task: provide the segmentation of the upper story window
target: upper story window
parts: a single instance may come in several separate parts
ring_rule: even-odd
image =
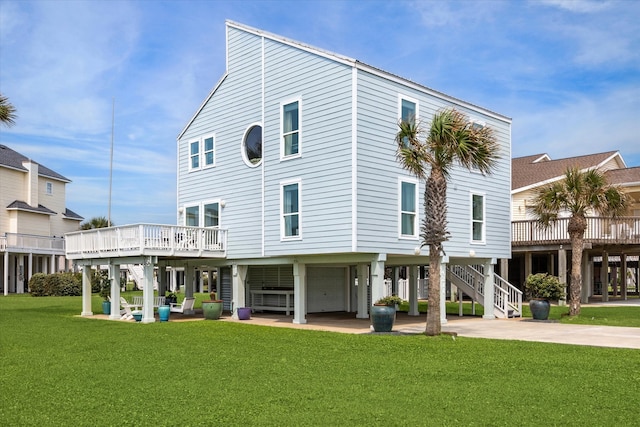
[[[471,226],[471,239],[473,243],[485,243],[485,196],[482,194],[475,194],[471,193],[471,203],[472,207],[471,218],[472,221]]]
[[[281,158],[296,157],[300,155],[300,100],[296,100],[288,103],[283,103],[281,109],[282,118],[281,125],[282,137]]]
[[[255,167],[261,164],[263,152],[262,135],[262,126],[259,124],[254,124],[249,126],[249,127],[245,133],[242,144],[242,155],[245,162],[248,166]]]
[[[415,123],[418,116],[418,101],[412,98],[406,96],[400,95],[398,101],[399,105],[398,106],[399,110],[398,114],[399,120],[409,122]],[[409,143],[406,137],[403,141],[406,146]]]
[[[203,143],[204,163],[203,167],[214,166],[215,164],[215,153],[214,149],[215,147],[214,136],[209,136],[204,138]]]
[[[416,181],[402,180],[399,182],[400,204],[399,216],[400,230],[400,237],[405,238],[418,238],[418,221],[417,196],[418,186]]]
[[[190,159],[189,170],[196,170],[200,168],[200,144],[199,140],[189,142],[190,152]]]
[[[47,195],[53,195],[53,184],[50,182],[46,182],[45,187],[45,191]]]
[[[300,218],[301,214],[300,197],[300,189],[301,185],[300,181],[281,183],[281,235],[282,239],[292,239],[301,237],[301,233],[300,226],[301,222]]]
[[[190,206],[186,207],[185,212],[185,225],[188,226],[199,226],[199,206],[195,205],[197,206]]]

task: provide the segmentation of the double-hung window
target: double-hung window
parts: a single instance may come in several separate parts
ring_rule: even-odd
[[[203,139],[203,150],[204,162],[203,167],[215,166],[215,149],[214,151],[215,145],[214,136],[208,136]]]
[[[417,196],[418,192],[418,186],[416,181],[400,180],[399,183],[399,190],[400,198],[399,203],[400,207],[399,214],[399,233],[401,238],[417,238],[418,222]]]
[[[189,155],[190,157],[189,170],[198,170],[200,167],[200,140],[189,141]]]
[[[471,196],[471,241],[474,243],[485,243],[485,196],[482,194],[472,193]]]
[[[301,236],[301,231],[300,227],[301,223],[301,206],[300,201],[301,185],[301,181],[290,181],[292,182],[281,183],[281,236],[284,240],[300,238]]]
[[[50,182],[46,182],[46,184],[45,191],[47,195],[53,195],[53,184]]]
[[[281,125],[282,137],[281,158],[296,157],[300,155],[300,145],[301,141],[300,134],[300,101],[299,99],[292,102],[282,103],[281,112],[282,118]]]
[[[401,95],[398,100],[399,114],[399,118],[401,121],[408,122],[415,124],[416,120],[418,116],[418,104],[417,100]],[[404,145],[407,146],[408,144],[408,138],[405,137],[403,140]]]

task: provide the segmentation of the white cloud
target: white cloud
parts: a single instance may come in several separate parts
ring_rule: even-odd
[[[558,7],[558,8],[572,12],[579,13],[593,13],[605,10],[610,7],[610,1],[594,0],[539,0],[540,2],[550,6]]]

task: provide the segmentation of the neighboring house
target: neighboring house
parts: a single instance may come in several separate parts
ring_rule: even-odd
[[[70,180],[43,165],[39,164],[4,145],[0,146],[0,285],[5,295],[9,293],[22,293],[27,290],[28,280],[34,273],[41,272],[51,273],[66,269],[64,234],[79,229],[79,225],[83,218],[66,207],[66,186]]]
[[[386,294],[384,268],[409,267],[411,312],[417,316],[418,273],[428,262],[428,247],[420,248],[419,234],[423,215],[424,183],[402,169],[396,158],[395,136],[400,119],[415,116],[427,125],[438,109],[455,106],[479,124],[493,127],[500,147],[500,159],[492,176],[457,168],[451,174],[448,194],[450,239],[445,245],[444,265],[480,265],[471,275],[470,293],[491,305],[509,291],[494,290],[493,262],[510,256],[510,174],[511,120],[504,116],[444,94],[350,58],[228,21],[226,71],[180,134],[177,143],[177,227],[128,229],[128,233],[162,236],[153,243],[130,252],[111,247],[121,253],[136,254],[161,268],[160,281],[166,281],[164,267],[185,267],[185,295],[193,291],[191,285],[202,272],[218,270],[218,290],[227,307],[249,306],[259,310],[294,310],[293,322],[304,324],[306,313],[340,311],[355,312],[357,317],[368,317],[369,304]],[[86,265],[99,263],[97,250],[87,252],[80,242],[98,231],[73,234],[79,245],[70,256]],[[487,308],[485,316],[492,319],[495,313]],[[188,255],[189,241],[195,251]],[[501,315],[508,315],[503,303]],[[204,234],[189,234],[198,229]]]
[[[558,276],[566,284],[570,278],[570,243],[566,229],[568,218],[561,219],[548,230],[540,230],[527,208],[535,196],[535,191],[544,185],[564,178],[564,174],[569,167],[577,167],[581,170],[597,169],[602,172],[609,183],[619,186],[629,197],[630,205],[625,215],[617,219],[598,218],[596,214],[588,219],[588,228],[585,234],[585,249],[583,261],[583,290],[582,301],[586,303],[591,296],[600,295],[606,301],[610,293],[626,298],[628,292],[638,293],[638,256],[640,252],[640,167],[628,168],[619,152],[611,151],[602,153],[552,160],[546,153],[512,159],[512,258],[509,262],[508,274],[504,274],[504,259],[502,265],[503,277],[508,277],[510,282],[521,287],[529,274],[545,272]],[[625,277],[628,285],[618,288],[618,277]],[[611,289],[603,294],[602,283],[611,283]]]

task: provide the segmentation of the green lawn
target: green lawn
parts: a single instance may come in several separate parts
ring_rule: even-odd
[[[383,425],[637,425],[640,400],[640,351],[589,347],[443,336],[432,339],[421,335],[355,335],[257,326],[238,323],[207,321],[142,324],[79,318],[82,300],[78,297],[34,298],[24,294],[0,298],[0,421],[9,426],[206,425],[342,426]],[[99,298],[94,298],[94,310],[98,312]]]

